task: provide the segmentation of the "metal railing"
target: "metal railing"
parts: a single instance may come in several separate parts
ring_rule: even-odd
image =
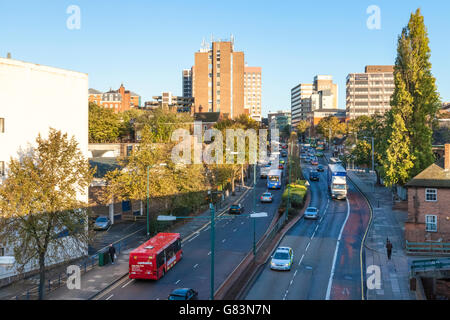
[[[406,251],[409,253],[422,253],[445,254],[450,254],[450,243],[440,242],[431,241],[427,242],[410,242],[406,240]]]
[[[442,259],[417,260],[412,261],[411,270],[411,275],[414,276],[419,272],[429,272],[445,270],[450,270],[450,258],[444,258]]]

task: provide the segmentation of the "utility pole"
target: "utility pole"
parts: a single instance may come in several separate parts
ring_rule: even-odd
[[[253,212],[256,212],[256,163],[252,166],[254,166],[253,186]],[[254,218],[253,220],[253,252],[254,258],[256,255],[256,223]]]
[[[149,172],[150,166],[147,166],[147,195],[146,199],[147,205],[147,236],[148,238],[150,234],[149,227]]]

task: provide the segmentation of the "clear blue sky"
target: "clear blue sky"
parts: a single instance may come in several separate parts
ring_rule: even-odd
[[[99,90],[116,89],[123,83],[129,89],[140,94],[144,101],[164,91],[170,91],[181,96],[181,70],[193,66],[195,53],[199,48],[203,38],[209,39],[212,33],[216,38],[229,38],[230,34],[235,35],[235,50],[244,51],[248,66],[262,66],[263,78],[262,104],[264,116],[269,110],[290,109],[290,88],[301,82],[311,82],[315,74],[331,74],[339,86],[339,108],[345,108],[345,80],[348,73],[362,72],[366,64],[394,64],[396,53],[397,38],[408,21],[411,12],[420,6],[429,33],[432,56],[433,71],[443,101],[450,101],[450,2],[446,0],[380,0],[304,1],[230,0],[226,1],[168,0],[70,0],[10,1],[0,0],[0,57],[10,51],[15,59],[89,73],[89,86]],[[78,5],[81,10],[81,30],[69,30],[66,26],[66,21],[70,15],[65,12],[69,5]],[[372,4],[381,8],[381,30],[370,30],[365,26],[369,15],[365,11]]]

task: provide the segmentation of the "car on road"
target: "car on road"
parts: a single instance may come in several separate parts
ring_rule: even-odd
[[[289,247],[279,247],[271,258],[270,267],[273,270],[290,270],[293,262],[293,250]]]
[[[284,169],[284,165],[280,163],[278,167],[278,169],[283,170]]]
[[[287,157],[288,153],[287,155],[287,151],[283,150],[281,152],[281,156],[283,157]]]
[[[285,160],[284,159],[280,159],[279,163],[281,164],[285,164]]]
[[[316,155],[318,157],[323,157],[324,156],[322,152],[317,152]]]
[[[198,296],[198,292],[193,289],[189,288],[180,288],[173,290],[171,294],[168,296],[168,300],[197,300]]]
[[[304,215],[305,219],[318,219],[319,217],[319,213],[317,208],[315,207],[308,207],[305,211]]]
[[[301,154],[300,158],[301,160],[305,160],[307,157],[307,155],[305,154]]]
[[[94,225],[94,230],[107,230],[112,224],[112,223],[109,217],[105,216],[100,216],[95,220]]]
[[[316,158],[312,158],[311,161],[311,165],[318,165],[318,159]]]
[[[244,209],[240,203],[236,203],[232,205],[231,205],[229,210],[229,214],[240,214],[244,212]]]
[[[263,194],[262,195],[260,199],[261,203],[270,202],[270,203],[273,202],[273,197],[272,193],[268,192],[267,192]]]
[[[319,172],[324,172],[324,169],[323,165],[318,165],[317,170]]]
[[[317,171],[313,170],[311,170],[310,173],[310,180],[313,181],[319,181],[319,173]]]

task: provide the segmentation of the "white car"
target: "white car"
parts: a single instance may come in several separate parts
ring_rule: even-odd
[[[273,270],[290,270],[293,262],[293,250],[289,247],[279,247],[271,258],[270,267]]]
[[[262,203],[265,202],[270,202],[270,204],[273,200],[273,195],[269,192],[264,193],[261,197],[260,200]]]
[[[319,215],[319,212],[317,208],[315,207],[308,207],[305,212],[304,215],[305,219],[318,219]]]

